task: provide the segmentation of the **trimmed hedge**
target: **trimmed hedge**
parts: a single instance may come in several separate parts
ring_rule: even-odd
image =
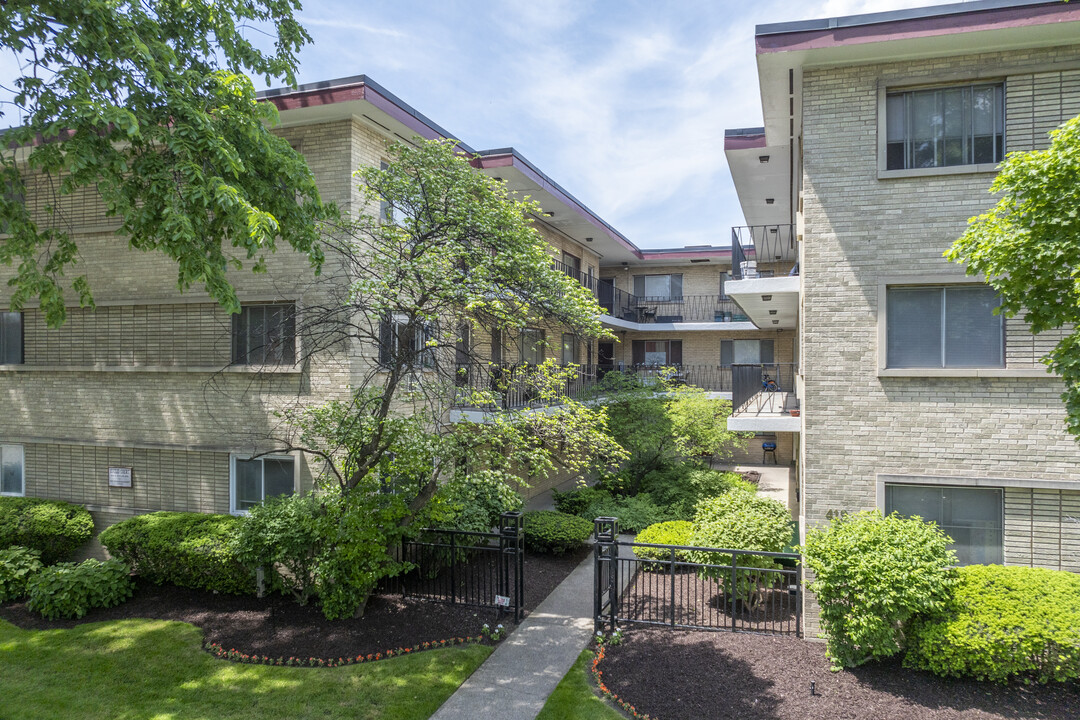
[[[37,550],[41,553],[41,561],[47,565],[64,560],[83,544],[89,540],[93,532],[93,521],[91,515],[84,507],[66,502],[25,497],[0,497],[0,548],[17,545]]]
[[[100,539],[111,555],[128,563],[136,573],[159,584],[168,582],[180,586],[234,594],[252,594],[256,591],[255,572],[239,561],[233,541],[244,519],[238,516],[175,512],[157,512],[131,518],[108,528],[100,534]]]
[[[524,543],[528,550],[542,553],[561,554],[577,549],[586,543],[593,531],[593,523],[579,517],[555,511],[544,510],[525,513],[523,517]]]
[[[693,522],[681,520],[656,523],[646,528],[634,538],[634,543],[642,543],[687,546],[691,544],[691,540],[693,533]],[[671,561],[671,551],[657,548],[634,547],[633,551],[636,556],[643,559]],[[675,561],[687,561],[688,558],[684,551],[675,551]]]
[[[27,594],[27,586],[30,580],[43,568],[39,551],[23,547],[15,546],[0,551],[0,603],[20,599]]]
[[[72,618],[82,618],[90,609],[116,606],[133,595],[129,569],[125,563],[115,559],[102,562],[94,559],[89,559],[79,563],[61,563],[43,569],[29,580],[27,609],[40,613],[45,619]]]
[[[952,592],[952,599],[946,612],[939,616],[914,621],[909,632],[905,666],[928,670],[940,676],[965,677],[1002,682],[1014,679],[1042,682],[1080,680],[1080,577],[1070,572],[1038,568],[973,565],[958,569],[959,579]]]

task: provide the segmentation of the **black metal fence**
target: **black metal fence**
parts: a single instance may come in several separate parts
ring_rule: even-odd
[[[799,554],[621,542],[618,537],[618,521],[614,518],[597,518],[595,524],[597,541],[595,547],[594,621],[597,629],[607,627],[613,631],[620,624],[639,624],[687,629],[794,635],[801,636],[802,572]],[[691,562],[687,553],[707,553],[706,558],[716,562]]]
[[[445,529],[430,529],[423,531],[417,539],[404,541],[400,551],[402,560],[414,566],[408,573],[383,580],[379,592],[446,603],[495,608],[511,614],[516,622],[521,620],[524,600],[522,513],[509,511],[501,516],[498,532],[474,532]]]

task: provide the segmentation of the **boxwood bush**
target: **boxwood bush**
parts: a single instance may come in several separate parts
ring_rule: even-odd
[[[956,578],[955,555],[948,547],[951,541],[936,525],[917,517],[905,518],[894,513],[886,517],[876,510],[838,517],[827,528],[808,528],[803,549],[804,561],[815,575],[807,587],[816,594],[820,607],[820,618],[827,640],[827,651],[834,669],[853,666],[899,653],[910,622],[918,616],[942,612]]]
[[[769,552],[782,552],[790,539],[792,522],[790,513],[782,502],[737,489],[699,503],[690,544],[698,547],[751,550]],[[774,559],[765,556],[739,555],[737,563],[742,568],[759,568],[763,570],[739,570],[736,576],[736,588],[726,588],[744,602],[755,605],[761,598],[761,590],[781,577],[778,573],[765,571],[779,568]],[[692,551],[687,554],[692,562],[713,565],[731,564],[732,554],[700,551]],[[702,568],[703,575],[727,582],[731,571],[721,568]]]
[[[593,523],[579,517],[556,511],[528,511],[523,517],[524,542],[526,549],[535,552],[557,554],[561,554],[577,549],[586,543],[593,531]]]
[[[136,573],[157,583],[171,583],[180,586],[234,594],[251,594],[255,592],[255,570],[240,562],[233,541],[244,519],[238,516],[175,512],[157,512],[131,518],[108,528],[100,534],[100,539],[111,555],[128,563]]]
[[[98,561],[92,558],[79,563],[61,563],[44,568],[31,578],[28,587],[28,609],[39,613],[47,619],[70,618],[81,618],[91,609],[118,605],[132,595],[132,583],[127,565],[119,560]]]
[[[1037,568],[974,565],[960,568],[949,606],[940,616],[915,620],[910,628],[905,665],[930,671],[942,676],[965,677],[1003,682],[1013,679],[1041,682],[1080,680],[1080,577],[1070,572]]]
[[[0,550],[0,603],[20,599],[26,595],[28,581],[43,568],[39,551],[23,547],[14,546],[4,550]]]
[[[22,497],[0,497],[0,548],[18,545],[34,549],[41,553],[41,562],[51,564],[67,559],[73,552],[90,539],[93,532],[93,520],[85,507],[61,501]]]
[[[642,543],[685,546],[690,545],[693,532],[693,522],[678,520],[657,523],[647,527],[635,537],[634,543]],[[633,551],[636,556],[643,559],[661,560],[671,562],[671,551],[657,548],[634,547]],[[685,551],[676,551],[675,556],[676,561],[687,561],[688,557]]]

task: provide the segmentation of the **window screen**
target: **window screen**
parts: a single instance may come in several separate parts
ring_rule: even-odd
[[[19,445],[0,445],[0,494],[9,495],[24,495],[24,460],[23,447]]]
[[[1004,156],[1004,85],[998,84],[955,86],[889,93],[886,98],[886,155],[887,169],[931,168],[975,164],[992,164],[1000,162]]]
[[[942,287],[906,287],[888,288],[886,300],[887,324],[887,366],[891,368],[941,368],[1004,367],[1004,335],[1002,317],[994,315],[993,310],[1001,303],[993,288],[979,285],[958,285]]]
[[[286,305],[262,305],[244,306],[239,314],[233,316],[233,362],[237,364],[283,364],[290,365],[295,362],[295,310],[292,304]]]
[[[21,312],[0,312],[0,364],[23,364],[23,318]]]
[[[1003,562],[1002,526],[1002,490],[997,488],[946,487],[897,484],[885,484],[885,513],[897,512],[905,516],[918,516],[927,521],[934,522],[953,540],[952,548],[956,551],[959,564],[999,564]]]
[[[252,459],[234,459],[234,511],[246,511],[268,498],[283,495],[291,495],[294,491],[294,459],[287,457],[265,457]]]

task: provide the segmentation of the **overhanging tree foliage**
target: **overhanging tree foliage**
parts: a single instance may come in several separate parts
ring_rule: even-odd
[[[386,169],[364,167],[356,172],[370,212],[331,230],[325,240],[326,264],[335,271],[298,311],[295,324],[307,354],[350,353],[354,382],[349,398],[284,412],[283,430],[274,438],[277,449],[300,450],[322,459],[316,542],[314,580],[328,617],[342,617],[361,609],[378,579],[406,569],[388,550],[412,526],[454,519],[458,504],[472,484],[496,502],[518,477],[524,482],[556,472],[579,477],[594,467],[618,464],[626,455],[607,432],[605,407],[575,401],[567,391],[580,381],[576,369],[540,364],[504,363],[503,352],[492,357],[490,337],[497,347],[515,342],[525,328],[547,327],[587,339],[604,335],[595,298],[575,280],[554,269],[548,247],[530,223],[540,212],[535,203],[513,199],[501,183],[477,172],[449,141],[391,145]],[[451,407],[472,407],[470,418],[454,417]],[[253,538],[251,547],[280,547],[280,543]]]
[[[1052,141],[1047,150],[1011,153],[1001,165],[990,191],[1002,195],[996,204],[986,213],[971,219],[964,235],[957,240],[945,256],[967,266],[967,273],[984,275],[1001,296],[1001,312],[1008,317],[1021,315],[1034,333],[1063,328],[1070,331],[1043,360],[1063,380],[1066,388],[1062,396],[1066,406],[1068,431],[1080,440],[1080,233],[1080,118],[1073,118],[1051,133]]]
[[[70,197],[83,191],[89,204],[103,203],[108,215],[120,218],[119,232],[135,249],[162,252],[177,263],[180,289],[202,284],[213,298],[234,313],[240,306],[225,273],[229,267],[261,269],[279,240],[308,255],[316,270],[323,260],[315,224],[331,210],[322,206],[313,177],[301,156],[269,129],[277,117],[272,104],[257,102],[248,73],[293,84],[298,49],[311,39],[294,18],[298,0],[156,0],[101,2],[90,0],[0,2],[0,47],[16,55],[22,75],[3,85],[13,101],[0,112],[8,121],[22,125],[2,134],[7,151],[0,160],[0,224],[10,236],[0,244],[0,262],[17,265],[11,304],[15,310],[37,297],[50,326],[63,323],[67,271],[79,261],[78,238],[74,237]],[[83,306],[94,303],[85,275],[69,279]],[[246,35],[273,42],[273,50],[263,50]]]

